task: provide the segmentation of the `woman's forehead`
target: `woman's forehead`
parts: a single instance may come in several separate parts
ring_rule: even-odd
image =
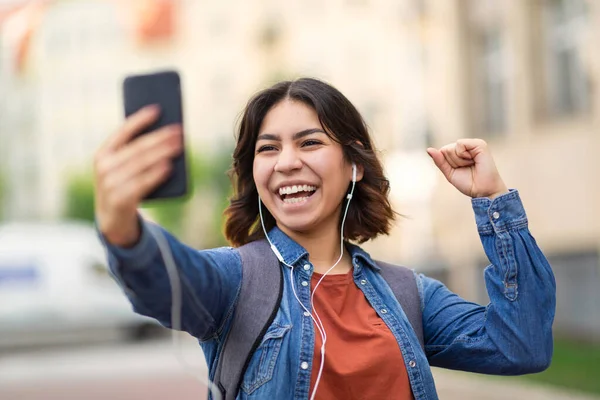
[[[319,118],[315,110],[311,107],[300,101],[288,100],[283,100],[272,107],[265,116],[259,129],[259,133],[284,134],[292,134],[310,128],[322,128]]]

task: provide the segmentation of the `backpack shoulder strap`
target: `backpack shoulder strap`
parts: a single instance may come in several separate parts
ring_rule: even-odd
[[[380,273],[389,285],[400,304],[419,340],[422,349],[424,350],[424,340],[421,305],[420,298],[415,277],[413,271],[408,268],[391,264],[380,261],[375,261],[381,269]]]
[[[240,292],[237,301],[230,329],[217,362],[217,366],[213,381],[220,391],[224,400],[234,400],[237,395],[243,377],[252,355],[261,342],[266,331],[274,319],[281,301],[283,290],[283,274],[278,260],[271,250],[266,240],[264,239],[249,243],[238,248],[242,263],[242,279]]]

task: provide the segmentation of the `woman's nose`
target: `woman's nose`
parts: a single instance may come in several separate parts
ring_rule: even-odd
[[[302,162],[298,154],[295,150],[291,149],[283,149],[280,153],[275,166],[275,171],[285,173],[302,168]]]

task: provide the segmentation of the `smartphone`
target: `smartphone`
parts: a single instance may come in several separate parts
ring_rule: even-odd
[[[142,132],[138,136],[146,134],[166,125],[179,124],[183,127],[183,122],[181,81],[178,72],[170,70],[148,74],[127,76],[123,82],[123,91],[125,118],[147,105],[156,104],[160,106],[160,115],[156,122]],[[169,176],[146,196],[144,200],[179,198],[188,195],[188,175],[184,149],[182,152],[173,159],[173,167]]]

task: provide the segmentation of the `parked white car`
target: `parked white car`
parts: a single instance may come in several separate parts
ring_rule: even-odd
[[[135,314],[123,293],[110,276],[106,264],[104,251],[92,226],[80,222],[57,223],[12,223],[0,225],[0,347],[9,347],[102,339],[137,338],[160,330],[159,325],[155,320]]]

